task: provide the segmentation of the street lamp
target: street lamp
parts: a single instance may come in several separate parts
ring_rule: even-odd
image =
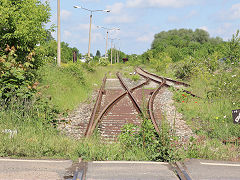
[[[90,12],[90,22],[89,35],[89,39],[88,54],[89,59],[90,57],[90,49],[91,35],[91,31],[92,17],[93,12],[100,12],[98,11],[105,12],[110,12],[110,10],[92,10],[85,8],[81,6],[72,6],[75,8],[79,8]]]
[[[101,26],[97,26],[97,28],[102,28],[107,30],[106,41],[106,47],[105,56],[105,60],[107,57],[107,51],[108,37],[109,31],[114,30],[120,30],[120,28],[108,28]]]
[[[118,39],[116,40],[120,40],[121,39],[113,38],[109,38],[111,41],[111,65],[113,61],[112,60],[112,46],[113,40]],[[115,59],[115,61],[116,61],[116,60]]]

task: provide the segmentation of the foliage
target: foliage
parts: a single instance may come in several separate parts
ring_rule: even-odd
[[[107,66],[109,63],[108,59],[102,58],[100,58],[99,63],[100,66]]]
[[[96,52],[96,55],[99,59],[101,57],[101,53],[98,49]]]
[[[224,45],[223,47],[224,61],[228,63],[232,63],[236,65],[240,62],[240,36],[239,29],[233,36],[231,40],[225,44]]]
[[[44,27],[45,23],[49,22],[50,14],[50,9],[48,3],[43,3],[39,0],[1,0],[0,5],[0,52],[3,56],[4,52],[4,48],[8,45],[11,47],[13,46],[17,49],[17,53],[18,57],[16,60],[18,62],[24,64],[25,58],[29,53],[33,51],[37,44],[43,41],[47,36],[47,32]],[[32,64],[37,64],[37,58]]]
[[[68,66],[60,68],[55,66],[51,64],[47,64],[43,66],[38,70],[37,75],[38,78],[40,83],[39,88],[40,90],[43,94],[51,99],[53,104],[58,107],[63,113],[67,110],[71,110],[75,108],[79,103],[80,102],[86,100],[87,96],[88,96],[89,88],[90,87],[85,84],[87,83],[86,78],[83,72],[85,70],[77,63],[72,63],[68,65]]]
[[[15,47],[11,47],[11,49],[8,45],[5,51],[9,53],[8,54],[1,57],[0,58],[0,98],[2,98],[6,100],[13,98],[11,97],[16,97],[26,99],[30,98],[36,90],[38,83],[38,82],[33,83],[35,79],[34,75],[32,71],[33,64],[32,63],[34,62],[33,53],[30,53],[27,58],[23,61],[24,63],[17,61],[18,57],[16,53]]]
[[[114,65],[115,61],[115,57],[117,62],[117,56],[119,56],[119,61],[120,63],[124,61],[121,60],[126,57],[126,54],[123,52],[114,48],[112,48],[112,62]],[[110,48],[107,52],[108,56],[108,61],[111,62],[111,50]]]
[[[158,53],[155,57],[150,59],[150,62],[153,67],[158,71],[164,71],[168,68],[169,64],[173,61],[172,60],[168,55],[168,54],[164,52],[162,53]]]
[[[179,157],[174,144],[174,143],[177,143],[171,140],[175,139],[173,140],[177,139],[170,133],[169,129],[168,124],[164,123],[160,124],[162,125],[161,130],[161,134],[157,134],[151,121],[152,120],[144,119],[142,123],[141,127],[132,124],[128,124],[124,126],[121,133],[119,137],[120,144],[124,147],[124,151],[133,150],[131,149],[138,148],[143,149],[149,159],[155,161],[173,161],[179,159]]]

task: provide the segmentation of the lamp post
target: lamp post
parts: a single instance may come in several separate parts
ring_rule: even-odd
[[[92,17],[93,12],[100,12],[98,11],[105,12],[110,12],[110,10],[93,10],[85,8],[81,6],[74,6],[74,8],[79,8],[90,12],[90,20],[89,35],[89,39],[88,52],[88,56],[90,59],[90,50],[91,44],[90,46],[91,42],[90,44],[91,40],[91,31]]]
[[[61,64],[61,47],[60,32],[60,0],[58,0],[57,7],[57,64],[60,68]]]
[[[108,28],[101,26],[97,26],[97,28],[102,28],[107,30],[106,41],[106,45],[105,56],[105,60],[107,57],[107,51],[108,39],[108,35],[111,30],[120,30],[120,28]]]
[[[113,40],[118,39],[116,38],[109,38],[111,41],[111,65],[113,61],[112,60],[112,48]],[[115,63],[116,61],[116,56],[115,58]],[[115,44],[114,47],[115,49]],[[118,40],[120,40],[119,38]]]

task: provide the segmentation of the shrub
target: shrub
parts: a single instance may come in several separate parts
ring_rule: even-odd
[[[30,53],[26,59],[22,63],[16,60],[18,57],[15,53],[16,51],[14,47],[11,47],[7,46],[6,51],[8,54],[1,57],[0,58],[0,97],[4,99],[9,99],[12,97],[16,97],[26,99],[30,98],[36,91],[36,88],[38,84],[38,82],[34,82],[35,80],[35,76],[33,72],[33,66],[32,62],[34,62],[34,58],[33,57],[34,53]]]

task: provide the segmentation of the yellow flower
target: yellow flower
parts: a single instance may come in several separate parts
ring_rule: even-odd
[[[219,119],[219,117],[216,117],[216,119]]]

